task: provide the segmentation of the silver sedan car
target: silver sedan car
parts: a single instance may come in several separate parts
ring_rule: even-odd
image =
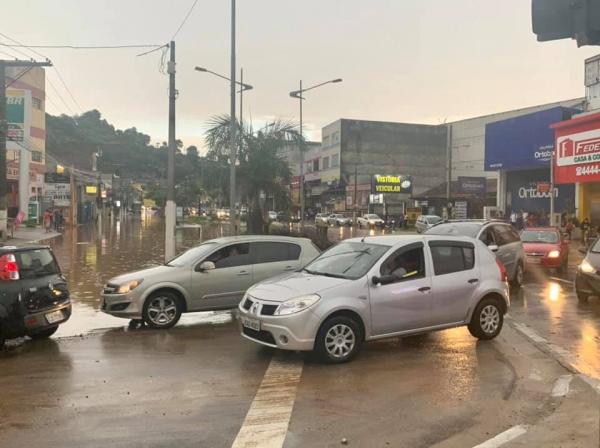
[[[252,284],[282,273],[296,271],[319,255],[319,251],[309,239],[278,236],[241,236],[213,239],[188,250],[164,265],[122,275],[111,279],[104,287],[102,295],[102,311],[114,316],[132,319],[141,319],[154,328],[168,328],[176,324],[182,313],[189,312],[228,309],[236,307],[246,291]]]
[[[500,333],[509,304],[507,274],[503,265],[483,242],[469,237],[435,236],[411,236],[406,235],[357,238],[346,240],[324,252],[301,271],[264,281],[249,289],[239,306],[241,336],[261,344],[286,350],[315,351],[324,361],[336,363],[348,361],[356,354],[363,341],[427,332],[466,325],[473,336],[480,339],[492,339]]]

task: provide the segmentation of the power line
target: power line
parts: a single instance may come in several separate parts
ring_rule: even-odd
[[[67,91],[72,100],[79,110],[80,112],[84,112],[80,105],[77,101],[61,75],[56,66],[54,66],[55,70],[56,73],[59,78],[59,79]]]
[[[194,0],[194,1],[180,25],[177,30],[172,37],[171,40],[174,40],[175,38],[183,27],[194,9],[198,1],[199,0]]]
[[[142,44],[120,45],[36,45],[14,44],[3,44],[4,46],[12,48],[25,48],[32,49],[37,48],[44,49],[72,49],[77,50],[81,49],[86,50],[119,49],[144,48],[151,48],[160,47],[164,45],[158,44]]]
[[[49,77],[46,80],[55,93],[64,105],[69,111],[71,115],[75,115],[75,114],[71,108],[60,94],[57,89],[52,82]]]

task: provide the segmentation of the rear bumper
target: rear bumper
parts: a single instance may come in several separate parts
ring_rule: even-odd
[[[34,332],[57,326],[65,322],[70,318],[72,309],[70,301],[45,310],[28,314],[24,317],[23,321],[25,330],[29,332]],[[55,322],[49,323],[46,317],[48,314],[61,311],[63,315],[63,318]]]
[[[564,262],[564,257],[555,258],[539,257],[535,257],[535,259],[539,259],[539,263],[532,263],[531,261],[534,257],[528,256],[526,261],[527,265],[531,268],[531,267],[535,268],[535,267],[539,266],[543,268],[552,269],[558,268],[562,266]]]

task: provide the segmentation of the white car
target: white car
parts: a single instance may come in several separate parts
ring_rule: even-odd
[[[315,217],[315,225],[328,225],[328,221],[329,215],[325,213],[317,213]]]
[[[366,214],[361,217],[357,218],[357,224],[359,228],[365,228],[384,227],[384,221],[376,214]]]
[[[271,221],[276,221],[277,219],[277,212],[275,211],[268,211],[268,220]]]
[[[509,291],[506,268],[482,241],[472,238],[441,235],[404,235],[355,238],[342,241],[319,256],[300,271],[263,281],[250,288],[239,305],[241,336],[263,345],[286,350],[314,351],[326,362],[338,363],[350,360],[358,351],[363,341],[421,333],[466,325],[474,337],[484,340],[492,339],[500,333],[509,304]]]
[[[349,218],[341,214],[331,214],[328,218],[327,220],[329,225],[336,226],[348,226],[352,224],[352,219]]]
[[[434,225],[442,221],[442,218],[436,215],[422,215],[417,218],[415,224],[416,232],[421,233],[425,232]]]

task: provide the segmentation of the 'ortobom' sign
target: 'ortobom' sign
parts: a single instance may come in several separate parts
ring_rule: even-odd
[[[372,192],[377,194],[382,193],[397,193],[408,194],[412,193],[412,186],[413,184],[411,176],[405,175],[374,175],[372,181]]]

